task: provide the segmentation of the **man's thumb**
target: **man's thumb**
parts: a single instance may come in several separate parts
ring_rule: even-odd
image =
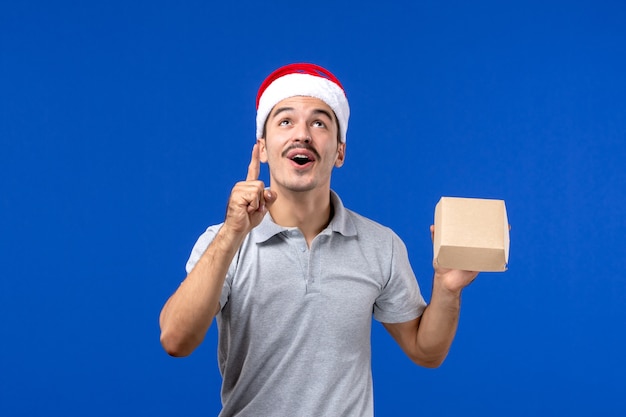
[[[278,196],[276,192],[268,189],[267,188],[264,192],[265,205],[267,209],[268,208],[275,202]]]

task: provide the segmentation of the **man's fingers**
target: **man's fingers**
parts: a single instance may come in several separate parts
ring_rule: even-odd
[[[250,163],[248,167],[248,171],[246,180],[249,181],[257,180],[259,178],[260,170],[260,152],[258,143],[256,143],[253,148],[252,153],[251,159]]]
[[[250,214],[259,211],[261,211],[263,207],[263,203],[257,198],[256,198],[249,202],[249,203],[247,207],[247,212]]]
[[[261,190],[255,197],[249,200],[248,207],[247,209],[248,213],[252,213],[256,211],[265,213],[277,198],[277,194],[269,190]]]

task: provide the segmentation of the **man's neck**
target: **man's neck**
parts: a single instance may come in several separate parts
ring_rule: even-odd
[[[270,209],[270,213],[275,223],[284,227],[297,227],[303,234],[309,246],[314,238],[330,223],[331,216],[330,189],[318,189],[305,192],[293,192],[279,191],[277,199]]]

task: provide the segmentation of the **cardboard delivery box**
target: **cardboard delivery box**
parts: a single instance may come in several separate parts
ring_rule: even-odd
[[[434,257],[439,265],[446,268],[459,269],[472,271],[493,272],[505,271],[508,267],[509,245],[509,227],[504,200],[446,197],[442,197],[435,207]]]

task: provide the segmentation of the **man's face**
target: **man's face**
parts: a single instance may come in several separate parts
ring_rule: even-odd
[[[297,96],[282,100],[271,110],[266,123],[266,137],[259,140],[261,161],[269,164],[272,188],[298,192],[307,191],[320,187],[329,187],[332,169],[343,165],[345,154],[345,143],[338,143],[338,125],[335,114],[329,106],[321,100],[311,97]]]

